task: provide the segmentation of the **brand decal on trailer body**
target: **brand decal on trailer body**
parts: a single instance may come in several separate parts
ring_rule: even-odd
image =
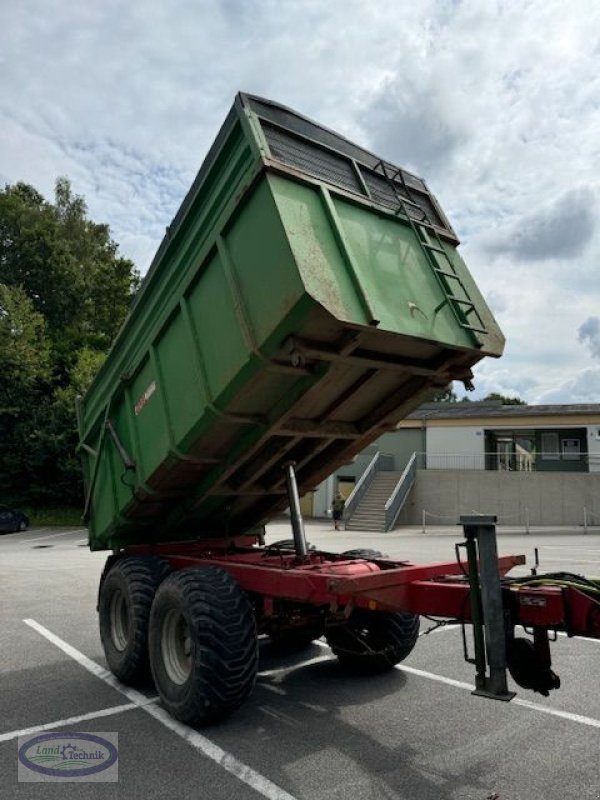
[[[156,381],[152,381],[152,382],[147,388],[138,400],[134,406],[134,411],[137,416],[146,405],[156,390]]]

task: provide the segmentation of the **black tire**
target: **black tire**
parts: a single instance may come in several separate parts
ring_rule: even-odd
[[[378,550],[366,548],[358,548],[342,552],[340,555],[347,557],[361,559],[366,559],[370,558],[375,559],[385,558],[384,554]]]
[[[232,577],[221,569],[215,567],[188,568],[174,573],[162,583],[155,597],[150,618],[149,641],[150,660],[155,684],[163,704],[172,716],[186,724],[208,724],[225,717],[243,703],[254,687],[258,666],[258,643],[255,618],[247,596]]]
[[[362,609],[354,609],[347,623],[329,629],[326,633],[327,642],[342,666],[354,671],[367,672],[378,672],[390,669],[405,659],[413,649],[418,639],[420,620],[418,615],[407,613],[393,613],[370,611]]]
[[[23,519],[19,522],[17,529],[18,532],[23,532],[27,530],[28,526],[27,522]]]
[[[100,587],[98,604],[100,635],[109,669],[124,683],[133,686],[146,684],[151,677],[147,645],[150,611],[156,590],[168,572],[168,565],[162,559],[155,557],[126,557],[117,561],[109,570]]]

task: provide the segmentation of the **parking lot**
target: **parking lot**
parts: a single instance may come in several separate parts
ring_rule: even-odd
[[[175,722],[161,708],[151,687],[143,693],[122,686],[107,672],[97,630],[96,591],[106,554],[88,552],[84,530],[32,529],[26,533],[0,536],[0,570],[2,593],[0,608],[0,798],[103,798],[114,789],[101,783],[17,784],[17,735],[28,729],[119,733],[119,796],[125,798],[241,798],[374,800],[380,798],[503,800],[552,800],[600,798],[600,714],[599,671],[600,641],[559,637],[553,648],[554,667],[564,686],[547,699],[520,689],[517,699],[508,704],[471,696],[474,668],[463,661],[460,628],[452,625],[422,636],[409,659],[390,673],[370,678],[345,676],[323,641],[294,656],[276,656],[264,642],[257,685],[248,703],[226,722],[198,731]],[[450,560],[461,529],[446,529],[422,534],[417,528],[386,534],[334,531],[325,523],[309,523],[306,530],[311,543],[334,552],[362,546],[377,547],[391,556],[421,561]],[[568,569],[593,576],[600,573],[600,534],[564,531],[499,534],[499,553],[525,553],[529,558],[538,546],[542,570]],[[267,541],[291,537],[286,524],[269,525]],[[426,632],[432,623],[423,619],[421,630]]]

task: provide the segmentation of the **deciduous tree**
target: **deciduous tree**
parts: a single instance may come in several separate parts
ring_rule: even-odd
[[[0,193],[0,428],[2,447],[0,454],[0,501],[56,505],[81,503],[82,493],[79,465],[75,450],[77,441],[74,398],[88,386],[123,321],[139,283],[139,276],[132,262],[120,256],[108,226],[90,221],[84,198],[74,194],[66,177],[56,181],[54,203],[48,202],[34,187],[20,182],[6,187]]]

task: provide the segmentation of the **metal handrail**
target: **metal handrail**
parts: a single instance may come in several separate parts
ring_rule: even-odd
[[[378,470],[378,464],[381,454],[378,450],[360,478],[351,493],[348,497],[345,504],[343,516],[345,520],[349,519],[356,509],[365,492],[369,487],[374,477]]]
[[[415,481],[417,469],[417,454],[415,451],[411,457],[401,476],[392,493],[386,502],[384,507],[385,515],[385,531],[390,531],[397,519],[403,506],[407,496]]]
[[[488,471],[535,472],[539,471],[542,464],[554,465],[553,471],[561,471],[566,466],[576,464],[593,468],[600,463],[596,454],[584,452],[565,455],[561,452],[515,452],[501,459],[496,451],[480,453],[461,453],[437,452],[417,453],[418,469],[435,470],[465,470]]]

